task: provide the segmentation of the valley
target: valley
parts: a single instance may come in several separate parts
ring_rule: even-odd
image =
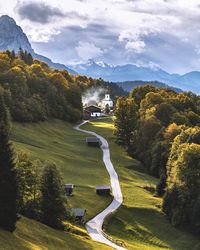
[[[200,66],[199,24],[200,6],[196,1],[138,0],[98,0],[46,1],[48,0],[26,1],[9,0],[1,6],[0,25],[0,250],[164,250],[200,250]]]
[[[161,203],[161,199],[155,197],[143,187],[150,187],[154,188],[158,180],[147,175],[139,162],[127,156],[123,149],[115,144],[115,139],[113,135],[113,124],[111,119],[104,119],[91,122],[83,126],[84,129],[93,131],[103,136],[108,140],[111,151],[111,158],[118,174],[124,198],[123,204],[115,214],[107,219],[104,228],[109,235],[116,239],[123,241],[128,249],[171,249],[184,250],[193,249],[198,243],[198,239],[188,233],[178,230],[171,226],[160,210]],[[68,203],[70,207],[85,207],[87,211],[86,218],[88,220],[108,206],[111,200],[97,196],[94,189],[95,185],[100,184],[109,184],[109,178],[101,159],[102,155],[101,150],[94,148],[87,148],[85,141],[86,135],[80,132],[74,130],[72,125],[54,119],[45,122],[33,124],[22,124],[16,123],[13,125],[12,140],[17,150],[26,150],[30,151],[33,157],[43,160],[47,159],[56,162],[60,169],[64,182],[76,184],[73,196],[69,198]],[[65,233],[59,232],[34,221],[24,218],[22,218],[18,223],[17,229],[10,242],[5,240],[9,233],[0,232],[0,240],[4,247],[3,249],[14,249],[21,244],[24,248],[19,249],[44,249],[44,246],[51,250],[55,244],[57,249],[64,249],[63,244],[67,245],[68,249],[80,249],[80,245],[84,249],[111,249],[90,240],[89,241],[86,231],[78,226],[74,231],[77,233]],[[48,237],[45,235],[48,230]]]

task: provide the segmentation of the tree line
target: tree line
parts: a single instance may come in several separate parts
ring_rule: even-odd
[[[18,54],[13,51],[0,52],[0,87],[3,91],[6,106],[9,108],[12,117],[14,121],[23,122],[32,122],[43,121],[49,118],[56,118],[71,122],[75,122],[81,120],[82,116],[82,101],[81,96],[84,91],[91,87],[99,86],[110,89],[112,95],[119,95],[124,94],[124,90],[116,85],[104,82],[102,79],[93,79],[88,77],[77,75],[71,75],[65,70],[56,70],[51,68],[45,63],[32,58],[31,54],[21,49]]]
[[[163,204],[162,208],[173,225],[185,228],[195,233],[200,234],[200,126],[200,97],[190,92],[177,93],[172,90],[160,88],[156,88],[150,85],[138,87],[133,90],[128,97],[120,97],[117,102],[115,113],[115,132],[117,143],[125,147],[129,155],[141,161],[151,175],[161,178],[156,188],[156,194],[163,197]]]

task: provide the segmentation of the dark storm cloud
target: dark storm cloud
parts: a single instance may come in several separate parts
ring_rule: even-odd
[[[23,2],[17,9],[18,14],[19,14],[22,19],[27,19],[34,22],[43,23],[48,23],[55,17],[64,17],[65,15],[61,10],[55,7],[52,7],[42,2],[41,3],[37,2],[38,3],[31,2],[27,3]]]

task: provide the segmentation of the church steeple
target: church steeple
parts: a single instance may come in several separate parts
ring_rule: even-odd
[[[110,99],[110,95],[107,91],[105,94],[105,98],[104,98],[103,103],[104,109],[107,105],[108,106],[111,108],[113,107],[113,102],[111,98]]]

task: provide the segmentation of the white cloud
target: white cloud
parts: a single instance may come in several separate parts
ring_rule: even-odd
[[[58,54],[62,61],[74,61],[94,57],[98,59],[107,61],[110,63],[120,64],[128,62],[134,62],[140,59],[147,61],[156,61],[165,69],[182,71],[188,69],[195,69],[199,67],[197,61],[199,56],[195,50],[199,45],[200,35],[200,21],[199,23],[200,10],[199,1],[195,0],[100,0],[72,0],[68,1],[64,0],[8,0],[1,4],[0,14],[7,14],[13,16],[32,42],[39,42],[45,44],[40,52],[55,57],[58,62]],[[22,19],[14,7],[24,2],[28,3],[32,2],[43,3],[57,9],[61,10],[64,15],[54,19],[53,21],[37,25],[29,20]],[[73,37],[66,36],[61,37],[62,32],[68,30]],[[71,27],[77,27],[77,33],[73,32]],[[82,31],[78,30],[77,26],[82,28]],[[102,30],[101,25],[107,26]],[[67,49],[63,54],[63,47]],[[93,29],[90,28],[93,24]]]
[[[125,47],[128,51],[132,51],[136,53],[140,53],[144,52],[145,48],[146,45],[145,45],[144,41],[138,40],[136,41],[128,41],[125,46]]]
[[[60,32],[59,30],[51,29],[48,30],[44,29],[46,30],[40,29],[33,29],[35,30],[30,30],[29,34],[28,35],[29,39],[33,42],[39,42],[48,43],[52,38],[52,37],[57,35],[61,33]]]
[[[89,59],[94,58],[94,59],[102,55],[103,54],[103,50],[100,48],[96,46],[95,45],[95,44],[88,42],[83,42],[81,40],[76,48],[77,53],[80,58],[84,60],[88,60]]]

